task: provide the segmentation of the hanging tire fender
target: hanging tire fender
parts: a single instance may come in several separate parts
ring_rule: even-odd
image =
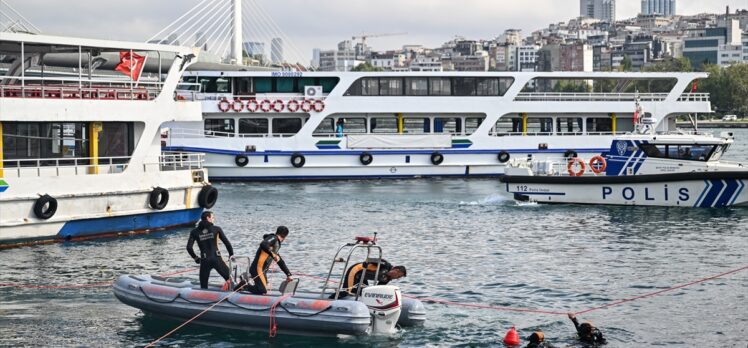
[[[213,207],[217,201],[218,197],[218,190],[211,185],[208,185],[203,187],[200,191],[198,195],[198,205],[205,209],[209,209]]]
[[[300,168],[304,166],[305,162],[305,157],[300,153],[297,152],[293,153],[290,159],[292,166],[296,168]]]
[[[50,218],[55,215],[58,205],[58,203],[56,199],[47,194],[45,194],[36,200],[33,207],[33,211],[37,218],[45,220]]]
[[[359,159],[361,163],[362,164],[366,166],[367,165],[371,164],[373,160],[373,156],[369,153],[368,152],[364,152],[360,154]]]
[[[161,210],[165,208],[168,203],[169,199],[169,191],[161,187],[156,187],[149,193],[149,204],[151,208],[157,210]]]
[[[237,155],[235,158],[235,164],[239,167],[245,167],[248,163],[248,157],[245,155]]]
[[[439,165],[443,162],[444,158],[444,156],[439,152],[433,152],[430,157],[431,163],[434,165]]]
[[[508,152],[504,151],[500,151],[497,156],[498,161],[501,163],[505,163],[509,161],[511,156],[510,155]]]

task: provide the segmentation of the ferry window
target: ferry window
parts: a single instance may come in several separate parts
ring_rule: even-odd
[[[456,77],[453,82],[454,84],[454,96],[476,96],[476,78]]]
[[[586,122],[587,134],[606,134],[612,132],[612,119],[608,117],[602,118],[587,118]]]
[[[206,93],[226,93],[230,92],[229,79],[222,77],[200,77],[199,82],[201,86],[201,90]]]
[[[3,122],[3,155],[6,160],[18,159],[39,158],[41,145],[39,129],[39,123]]]
[[[275,92],[284,93],[291,93],[295,92],[294,88],[296,84],[295,85],[295,80],[294,78],[286,77],[281,77],[276,79],[276,88]]]
[[[499,81],[499,90],[499,95],[504,96],[507,91],[514,81],[513,78],[500,78]]]
[[[234,90],[234,94],[239,95],[249,95],[253,94],[252,85],[252,79],[249,77],[235,77],[233,78],[235,86]]]
[[[522,133],[522,119],[518,117],[501,117],[496,123],[494,127],[494,135],[500,135],[498,136],[507,135],[516,135]]]
[[[392,133],[390,134],[398,133],[397,120],[395,117],[377,117],[372,119],[371,117],[370,124],[371,133]]]
[[[178,87],[179,90],[190,91],[198,91],[199,93],[199,85],[197,85],[197,78],[194,76],[185,76],[182,80]]]
[[[379,93],[379,80],[376,78],[364,78],[361,82],[361,95],[366,96],[377,96]]]
[[[278,135],[280,134],[285,135],[291,135],[295,134],[300,130],[302,126],[302,122],[301,118],[274,118],[272,121],[272,126],[273,128],[272,133]]]
[[[434,133],[439,133],[462,134],[462,120],[459,118],[434,118]]]
[[[484,120],[484,118],[482,117],[469,117],[465,119],[465,135],[469,135],[475,132],[480,126]]]
[[[402,78],[380,78],[379,83],[379,95],[386,96],[398,96],[402,95]]]
[[[102,131],[99,136],[99,156],[106,157],[130,156],[133,150],[132,137],[133,135],[132,124],[121,122],[104,122],[102,125]],[[73,128],[69,128],[67,132],[74,134],[76,138],[82,137],[83,133],[79,123],[76,128],[73,124]],[[66,124],[63,124],[63,135],[67,137],[66,132]],[[65,146],[65,141],[63,138],[63,146]]]
[[[366,118],[345,118],[345,122],[343,128],[344,134],[353,133],[367,133],[366,122]]]
[[[419,134],[430,133],[430,118],[426,118],[404,117],[403,120],[403,132],[409,134]]]
[[[556,130],[557,134],[563,134],[570,135],[581,134],[582,130],[582,118],[572,117],[560,117],[556,119]]]
[[[321,135],[325,135],[334,134],[335,129],[334,128],[335,121],[332,117],[327,117],[320,123],[314,131],[313,134]]]
[[[320,78],[319,79],[319,85],[323,87],[323,93],[330,93],[334,88],[337,84],[339,80],[339,78],[335,77],[322,77]]]
[[[267,118],[243,118],[239,120],[239,134],[268,134],[269,130],[269,123]]]
[[[451,95],[451,80],[448,78],[429,78],[429,95],[438,96],[447,96]]]
[[[477,82],[477,95],[482,96],[499,96],[499,80],[496,78],[479,78]]]
[[[405,78],[406,95],[413,96],[423,96],[428,95],[428,80],[425,78]]]
[[[234,137],[234,119],[204,119],[204,128],[207,135],[219,136]]]
[[[553,131],[553,119],[549,117],[528,117],[527,122],[527,134],[536,135],[551,135]]]
[[[298,91],[303,92],[304,91],[306,86],[316,86],[315,78],[307,77],[303,77],[298,79]]]
[[[252,80],[254,80],[255,88],[256,93],[271,93],[272,91],[272,79],[269,77],[257,77]]]

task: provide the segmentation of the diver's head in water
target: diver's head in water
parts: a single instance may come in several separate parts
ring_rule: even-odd
[[[541,331],[537,331],[533,333],[528,337],[528,341],[531,343],[540,343],[544,341],[544,335]]]
[[[403,266],[395,266],[386,274],[389,279],[392,280],[398,279],[406,276],[407,274],[406,268]]]

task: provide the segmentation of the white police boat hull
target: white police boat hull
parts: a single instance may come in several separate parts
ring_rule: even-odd
[[[150,314],[180,321],[189,320],[211,306],[215,306],[192,321],[197,324],[243,330],[256,330],[267,331],[272,316],[274,316],[279,334],[290,334],[323,336],[367,334],[372,324],[372,316],[368,307],[362,302],[350,300],[333,300],[321,297],[319,293],[296,293],[292,296],[285,296],[276,291],[266,295],[255,295],[244,292],[223,291],[214,285],[207,289],[200,289],[198,285],[186,280],[174,280],[145,275],[123,275],[118,278],[113,287],[115,296],[122,302]],[[403,326],[411,326],[422,325],[425,321],[425,310],[423,304],[417,299],[401,298],[401,314],[396,324]],[[270,313],[275,304],[274,314]]]

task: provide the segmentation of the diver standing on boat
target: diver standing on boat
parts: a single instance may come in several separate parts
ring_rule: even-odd
[[[200,266],[200,287],[207,290],[210,271],[214,269],[227,281],[230,276],[230,271],[228,267],[221,257],[218,247],[218,238],[224,244],[229,254],[229,258],[233,256],[233,249],[231,244],[220,227],[214,225],[215,217],[211,211],[206,211],[201,214],[201,219],[196,228],[191,231],[187,246],[187,250],[190,255]],[[201,254],[199,258],[193,250],[194,242],[197,241]]]
[[[292,275],[285,263],[278,253],[282,243],[289,234],[288,228],[284,226],[279,226],[274,234],[267,234],[263,236],[263,240],[260,244],[255,257],[250,267],[250,275],[254,282],[254,286],[248,286],[247,290],[252,293],[257,294],[267,294],[267,273],[274,260],[286,275],[289,282],[292,280]]]
[[[361,277],[365,272],[365,277],[363,281],[363,285],[368,285],[368,281],[372,281],[377,278],[377,285],[386,285],[392,280],[398,279],[406,276],[407,272],[404,266],[393,266],[383,258],[379,266],[379,274],[375,277],[377,270],[377,263],[371,263],[363,262],[355,264],[348,268],[344,276],[345,283],[343,290],[339,293],[339,298],[343,298],[349,295],[355,295],[358,291],[358,285],[361,281]]]

